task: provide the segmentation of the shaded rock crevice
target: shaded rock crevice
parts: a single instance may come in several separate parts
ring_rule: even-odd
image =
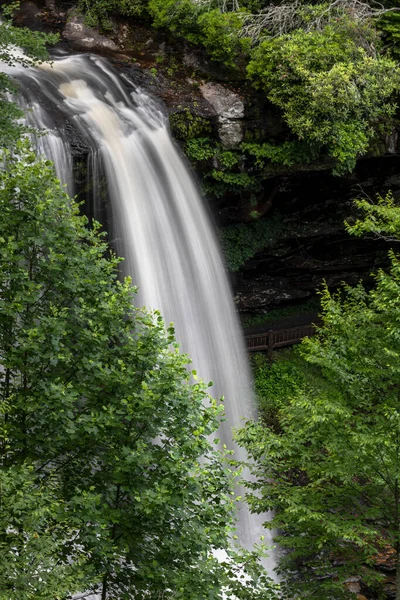
[[[379,268],[389,265],[388,250],[392,247],[400,252],[400,245],[370,238],[356,238],[345,231],[344,221],[354,219],[358,216],[353,203],[354,198],[366,195],[374,199],[377,193],[384,194],[391,189],[395,197],[400,197],[400,156],[388,156],[379,158],[371,158],[360,161],[354,173],[346,178],[333,177],[329,172],[299,173],[283,177],[273,200],[271,215],[277,214],[281,224],[279,236],[268,248],[260,251],[233,276],[233,280],[238,308],[241,312],[250,314],[267,312],[273,308],[312,297],[324,281],[332,290],[344,284],[355,285],[361,280],[370,285],[374,281],[370,274]]]

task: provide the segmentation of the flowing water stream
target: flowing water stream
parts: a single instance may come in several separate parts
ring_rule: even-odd
[[[224,394],[226,419],[220,430],[221,442],[234,449],[236,459],[245,459],[244,453],[232,440],[232,428],[240,427],[242,417],[251,418],[255,416],[250,376],[241,329],[237,318],[230,288],[214,231],[193,177],[168,133],[168,121],[158,103],[138,88],[125,76],[117,73],[106,60],[97,56],[79,55],[58,58],[51,64],[43,64],[38,69],[18,67],[8,69],[20,82],[20,103],[25,109],[27,122],[49,133],[35,138],[36,148],[54,162],[58,176],[73,195],[74,185],[72,153],[66,130],[73,127],[88,150],[87,163],[88,181],[95,216],[104,214],[101,189],[106,188],[110,206],[107,219],[111,242],[121,256],[125,257],[123,270],[139,288],[137,304],[159,309],[167,322],[173,321],[181,348],[193,359],[193,365],[203,380],[215,382],[211,392],[216,398]],[[243,504],[238,511],[238,535],[242,545],[248,549],[264,535],[270,535],[261,527],[266,516],[251,515]],[[265,565],[271,574],[276,563],[273,555]]]

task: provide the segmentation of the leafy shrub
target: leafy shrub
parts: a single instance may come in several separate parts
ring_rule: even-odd
[[[291,166],[297,164],[307,164],[318,157],[318,150],[315,146],[303,141],[288,141],[278,145],[267,143],[260,144],[256,143],[245,143],[241,144],[242,150],[255,159],[255,165],[262,169],[270,164],[274,164],[286,166]]]
[[[271,170],[271,165],[289,166],[308,163],[318,157],[318,149],[312,147],[305,142],[298,141],[286,142],[280,145],[251,143],[242,143],[238,150],[224,150],[221,144],[208,137],[189,137],[184,148],[185,152],[189,159],[195,163],[214,159],[213,168],[203,173],[205,190],[215,197],[220,197],[227,193],[239,194],[245,192],[253,195],[261,190],[261,182],[266,173]],[[179,139],[187,135],[185,126],[179,124],[179,132],[176,127],[172,126],[173,134]]]
[[[191,0],[78,0],[78,5],[90,23],[110,27],[111,14],[143,16],[146,12],[152,17],[154,27],[166,29],[172,34],[204,48],[211,59],[231,69],[239,70],[248,62],[248,74],[255,86],[265,91],[270,101],[282,110],[284,119],[297,139],[276,147],[268,143],[259,148],[243,148],[256,159],[255,165],[261,169],[270,164],[290,165],[310,162],[321,156],[335,159],[334,173],[342,174],[353,169],[357,158],[365,154],[378,134],[386,133],[392,125],[396,107],[392,96],[400,89],[400,70],[392,60],[379,54],[381,44],[377,28],[373,25],[373,8],[369,18],[359,18],[345,7],[330,8],[326,2],[300,3],[294,21],[290,19],[290,3],[286,4],[289,15],[283,11],[276,32],[272,27],[269,38],[265,26],[259,29],[256,47],[251,51],[250,34],[243,15],[261,11],[278,2],[270,0],[243,0],[240,10],[221,10],[222,2],[198,2]],[[241,177],[221,174],[219,169],[212,176],[216,196],[234,187],[250,188],[254,182],[246,181]],[[400,17],[398,13],[389,13],[379,20],[379,26],[385,33],[389,43],[400,41]],[[173,131],[180,140],[204,136],[205,131],[187,136],[185,132]],[[188,152],[197,152],[193,144],[187,147]]]
[[[193,43],[197,44],[201,42],[200,31],[198,24],[198,18],[204,8],[194,3],[190,0],[149,0],[149,10],[150,14],[153,18],[153,26],[157,28],[166,28],[174,34],[178,34]]]
[[[185,109],[183,112],[175,113],[170,116],[170,125],[172,133],[177,139],[184,140],[191,140],[200,136],[207,134],[211,132],[211,125],[205,118],[198,116],[192,114],[189,109]]]
[[[252,358],[252,364],[255,388],[259,408],[264,423],[269,426],[279,430],[278,414],[288,403],[290,397],[298,390],[300,386],[306,382],[306,377],[301,367],[302,359],[296,354],[296,350],[290,349],[279,352],[281,353],[272,363],[267,360],[265,354],[255,354]]]
[[[366,152],[380,125],[389,123],[396,109],[392,96],[400,87],[400,70],[393,61],[387,58],[369,56],[366,50],[358,45],[348,32],[348,27],[327,25],[322,31],[305,32],[301,30],[262,42],[254,51],[248,67],[248,73],[255,85],[265,91],[270,101],[282,109],[284,118],[292,131],[311,146],[326,152],[338,162],[334,172],[339,174],[353,169],[357,158]]]
[[[254,192],[259,191],[260,185],[255,177],[245,172],[234,172],[218,169],[212,169],[207,175],[207,176],[221,185],[214,187],[214,195],[220,197],[227,192],[254,191]]]
[[[381,17],[377,23],[377,26],[382,33],[383,31],[383,37],[385,45],[397,58],[400,53],[400,12],[388,12]],[[394,0],[394,6],[399,9],[398,3]]]
[[[250,40],[240,37],[242,22],[237,13],[231,12],[224,13],[218,8],[210,10],[207,4],[197,3],[187,0],[149,0],[149,11],[154,20],[153,25],[159,28],[166,28],[174,34],[179,34],[190,42],[204,46],[211,59],[222,63],[231,68],[236,68],[237,62],[250,50]]]
[[[217,198],[221,197],[228,193],[239,194],[246,193],[251,195],[260,190],[260,181],[258,175],[254,175],[243,169],[243,154],[240,149],[231,151],[225,150],[221,144],[208,137],[197,137],[189,139],[185,145],[185,152],[189,159],[195,163],[207,161],[212,161],[212,166],[206,170],[202,167],[203,186],[206,193]]]
[[[238,67],[238,61],[248,54],[251,44],[250,39],[239,36],[240,30],[242,26],[242,22],[237,13],[223,13],[218,9],[203,14],[199,17],[198,24],[202,33],[201,42],[209,55],[214,61],[222,62],[227,66],[234,68]]]
[[[143,16],[147,8],[148,0],[79,0],[77,7],[85,16],[86,23],[90,26],[96,26],[100,25],[103,29],[110,29],[112,25],[110,19],[113,14],[127,16]]]
[[[30,66],[48,59],[47,45],[54,44],[59,40],[58,35],[36,32],[24,27],[14,27],[9,19],[16,7],[14,3],[7,7],[2,7],[2,22],[0,22],[0,61],[10,66],[17,64],[25,66]],[[22,110],[10,100],[10,94],[17,93],[17,86],[6,73],[0,73],[0,147],[11,146],[29,129],[20,121]],[[21,47],[25,54],[13,52],[14,47]]]
[[[211,139],[207,137],[197,137],[199,138],[189,139],[185,146],[185,152],[188,157],[193,161],[202,161],[210,159],[214,157],[216,151],[215,146],[215,142]]]

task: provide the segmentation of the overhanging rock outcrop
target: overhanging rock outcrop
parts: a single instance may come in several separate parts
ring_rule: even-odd
[[[200,90],[203,96],[213,108],[218,118],[218,131],[219,137],[224,147],[231,149],[237,147],[243,139],[243,126],[242,121],[245,115],[245,106],[239,95],[226,87],[218,83],[211,82],[200,85]]]

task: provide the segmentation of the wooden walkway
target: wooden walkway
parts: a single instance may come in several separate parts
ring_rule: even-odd
[[[278,330],[270,330],[265,333],[246,335],[247,350],[250,352],[267,352],[269,356],[271,355],[273,350],[279,348],[292,345],[301,342],[304,337],[312,337],[316,332],[315,326],[313,324],[309,324],[291,328]]]

